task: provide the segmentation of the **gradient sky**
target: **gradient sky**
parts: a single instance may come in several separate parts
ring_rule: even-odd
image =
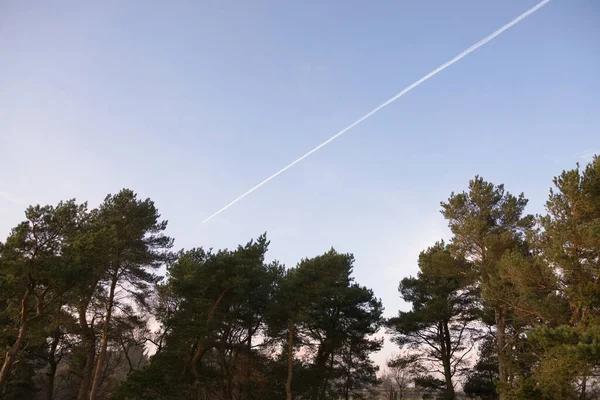
[[[529,212],[541,213],[553,176],[600,151],[600,2],[593,0],[555,0],[510,30],[413,91],[206,224],[199,222],[258,182],[329,137],[417,79],[537,3],[533,0],[312,1],[32,2],[0,2],[0,240],[22,219],[26,203],[51,203],[74,197],[95,207],[106,195],[127,187],[153,199],[169,224],[168,233],[176,238],[176,247],[233,247],[267,230],[271,243],[269,256],[290,265],[331,248],[356,254],[356,281],[372,288],[383,301],[388,317],[404,306],[396,292],[398,280],[415,272],[418,252],[449,234],[438,206],[453,191],[462,191],[475,173],[514,192],[524,192],[530,200]],[[380,363],[395,347],[389,343],[375,358]]]

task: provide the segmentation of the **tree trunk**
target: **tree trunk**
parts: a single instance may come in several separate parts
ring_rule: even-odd
[[[90,385],[93,375],[95,362],[96,350],[95,343],[95,339],[93,331],[91,327],[88,327],[86,335],[86,345],[87,349],[86,355],[86,359],[77,398],[77,400],[85,400],[88,398]]]
[[[195,366],[199,363],[202,358],[207,350],[207,347],[200,342],[190,363],[190,371],[196,383],[198,382],[199,377],[196,370]],[[216,310],[226,294],[230,288],[226,288],[219,296],[209,311],[207,318],[207,325],[210,325],[214,316]]]
[[[329,346],[329,348],[324,348],[322,356],[321,356],[323,361],[319,364],[318,369],[318,378],[320,381],[318,385],[317,400],[325,400],[327,393],[327,386],[329,382],[329,378],[326,375],[326,365],[327,359],[330,359],[330,369],[333,370],[334,360],[333,346]],[[324,347],[328,342],[327,338],[324,343]]]
[[[240,400],[248,400],[252,398],[250,385],[252,378],[251,362],[252,344],[252,337],[254,332],[253,328],[253,324],[249,323],[249,326],[247,327],[248,333],[246,355],[246,364],[245,379],[245,383],[242,387],[240,395]]]
[[[226,379],[226,387],[225,400],[232,400],[234,399],[233,392],[233,384],[231,374],[228,370],[228,375]]]
[[[586,400],[586,394],[587,378],[585,375],[582,379],[581,390],[579,398],[579,400]]]
[[[31,292],[31,287],[28,285],[21,302],[21,309],[20,326],[17,337],[12,347],[7,351],[2,368],[0,371],[0,394],[3,392],[9,378],[11,369],[22,346],[28,328],[27,305]]]
[[[329,342],[330,339],[326,337],[322,344],[320,345],[315,358],[314,368],[316,375],[315,383],[312,389],[311,400],[319,400],[321,397],[321,389],[324,393],[326,381],[325,377],[326,363],[331,353]]]
[[[47,374],[48,378],[46,385],[46,389],[45,398],[47,400],[51,400],[53,399],[54,389],[54,383],[56,372],[57,367],[57,363],[54,361],[52,361],[48,364],[50,364],[49,370]]]
[[[315,372],[315,378],[311,393],[310,400],[319,400],[319,395],[323,380],[323,363],[321,360],[323,357],[323,351],[322,347],[320,347],[315,358],[314,368]]]
[[[292,393],[291,388],[293,372],[293,341],[295,324],[294,317],[291,317],[288,332],[288,366],[287,377],[285,385],[286,395],[286,400],[292,400]]]
[[[91,386],[89,400],[96,400],[99,385],[101,377],[104,360],[106,356],[108,341],[108,333],[110,321],[111,320],[116,286],[118,279],[118,273],[116,270],[112,278],[112,279],[104,322],[103,327],[101,342],[94,375]]]
[[[89,306],[92,300],[93,294],[96,290],[98,283],[96,280],[89,290],[89,296],[87,297],[80,298],[78,304],[78,313],[79,325],[83,339],[86,352],[86,357],[83,371],[81,376],[81,380],[78,391],[77,400],[86,400],[89,395],[89,389],[94,369],[96,353],[96,341],[93,324],[89,325],[87,321],[87,314]]]
[[[449,330],[447,322],[443,322],[441,327],[442,335],[442,341],[441,345],[442,355],[442,362],[444,371],[444,375],[446,386],[444,393],[444,400],[454,400],[455,396],[454,386],[452,382],[451,359],[451,339]]]
[[[45,392],[45,396],[44,396],[46,400],[52,400],[54,391],[54,383],[58,362],[56,358],[56,351],[61,338],[60,328],[56,328],[54,332],[53,339],[48,357],[49,369],[47,373],[48,378],[46,383]]]
[[[497,344],[499,383],[500,387],[499,396],[499,400],[505,400],[506,398],[505,392],[507,391],[505,387],[508,381],[507,365],[505,343],[506,345],[506,309],[501,306],[495,309],[495,315],[497,334]]]
[[[350,379],[351,379],[348,375],[344,386],[344,399],[346,400],[350,400]]]

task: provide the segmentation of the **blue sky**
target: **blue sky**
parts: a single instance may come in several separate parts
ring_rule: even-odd
[[[536,4],[535,0],[435,0],[427,1],[343,1],[53,2],[1,2],[0,7],[0,238],[23,218],[24,203],[51,203],[73,197],[96,206],[105,195],[127,187],[155,200],[178,247],[232,247],[266,231],[271,241],[270,256],[290,265],[331,248],[356,254],[356,280],[374,289],[391,316],[403,305],[396,294],[397,282],[415,271],[418,252],[449,233],[438,206],[453,191],[461,191],[476,173],[515,192],[523,191],[530,200],[530,213],[541,212],[553,176],[600,151],[600,3],[594,0],[555,0],[498,38],[424,84],[206,224],[199,222],[246,190],[335,133],[428,72]],[[376,359],[381,362],[393,348],[389,343]]]

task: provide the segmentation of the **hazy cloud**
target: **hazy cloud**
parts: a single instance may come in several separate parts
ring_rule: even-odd
[[[23,205],[27,203],[23,201],[24,200],[14,196],[8,192],[4,191],[0,191],[0,199],[3,199],[11,203],[19,205]]]
[[[594,149],[589,149],[577,154],[577,157],[581,160],[585,162],[591,162],[595,154],[596,155],[600,155],[600,149],[592,150]]]
[[[301,69],[301,72],[305,75],[307,75],[313,72],[322,72],[327,70],[328,68],[324,65],[316,64],[308,62],[302,65],[300,69]]]
[[[15,196],[9,192],[5,191],[0,191],[0,202],[4,201],[20,206],[28,206],[33,204],[37,204],[40,203],[36,201],[32,201],[31,199],[26,199],[19,197]]]

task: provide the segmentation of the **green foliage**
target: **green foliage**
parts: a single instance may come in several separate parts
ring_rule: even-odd
[[[101,248],[104,253],[105,260],[101,282],[109,286],[115,282],[126,282],[128,295],[141,307],[146,307],[153,285],[162,279],[152,272],[165,264],[170,258],[168,251],[173,245],[173,239],[163,234],[167,226],[167,221],[160,221],[160,215],[150,199],[138,200],[136,194],[130,190],[125,189],[114,195],[108,195],[97,211],[101,231],[97,234],[103,236],[104,241]]]
[[[289,278],[297,284],[293,292],[295,300],[294,320],[299,341],[307,344],[314,349],[310,354],[312,379],[311,399],[315,400],[341,394],[347,397],[363,388],[376,384],[376,368],[368,357],[370,353],[377,351],[381,348],[383,341],[369,337],[376,334],[382,323],[383,306],[371,290],[354,282],[352,275],[354,257],[350,254],[340,254],[333,250],[315,258],[302,260]]]
[[[600,157],[596,157],[583,171],[578,168],[564,172],[553,180],[556,190],[551,190],[546,207],[547,215],[540,217],[540,230],[535,243],[539,249],[540,257],[554,272],[556,292],[560,294],[562,318],[554,323],[541,325],[533,332],[532,336],[540,354],[540,361],[534,372],[535,381],[544,395],[550,397],[559,394],[564,399],[581,397],[589,387],[594,378],[590,378],[600,367],[600,298],[600,185]]]
[[[234,249],[213,251],[198,247],[172,254],[173,239],[165,234],[167,225],[150,199],[141,200],[129,189],[107,197],[98,208],[90,210],[72,200],[52,206],[31,206],[25,211],[26,220],[15,227],[0,248],[0,343],[6,351],[1,357],[0,392],[1,399],[141,399],[202,400],[349,399],[372,398],[379,385],[389,399],[407,398],[420,391],[424,398],[453,399],[457,378],[464,375],[463,388],[469,397],[483,399],[593,399],[600,395],[598,378],[600,363],[600,158],[555,177],[544,216],[525,215],[525,195],[514,196],[477,175],[464,193],[454,194],[441,207],[453,235],[448,245],[440,241],[419,254],[417,276],[402,279],[398,288],[402,299],[412,306],[384,323],[394,342],[404,349],[402,355],[390,359],[381,380],[370,356],[382,348],[383,338],[376,337],[383,323],[383,306],[372,291],[353,280],[354,256],[331,250],[287,269],[276,261],[265,261],[269,245],[265,234]],[[166,280],[156,273],[163,266],[167,267]],[[479,348],[477,359],[470,350]]]
[[[0,373],[0,393],[10,393],[18,379],[11,379],[11,375],[32,376],[31,369],[26,366],[27,362],[22,362],[13,370],[18,359],[23,357],[22,348],[26,346],[35,348],[44,342],[45,337],[37,332],[43,332],[49,324],[54,324],[53,319],[65,317],[61,307],[77,275],[78,270],[65,255],[77,230],[77,226],[86,210],[86,205],[78,206],[73,200],[56,206],[42,206],[29,207],[25,213],[27,219],[12,230],[4,245],[0,246],[0,285],[3,289],[1,302],[5,305],[1,318],[7,322],[3,335],[8,350],[5,355]],[[20,391],[26,390],[21,387]]]
[[[466,357],[473,346],[473,341],[476,330],[473,323],[480,314],[474,284],[473,266],[463,258],[453,256],[442,240],[419,255],[419,271],[416,277],[403,278],[398,289],[403,300],[411,304],[413,309],[388,320],[387,324],[389,332],[393,334],[392,340],[401,347],[405,347],[419,354],[424,363],[433,365],[434,369],[445,377],[444,385],[447,399],[454,399],[454,384],[452,380],[466,360]]]
[[[479,353],[479,357],[473,368],[468,374],[463,388],[465,393],[471,398],[477,398],[483,400],[492,400],[497,399],[496,383],[498,380],[498,359],[496,351],[496,346],[495,339],[493,334],[488,334],[480,344]]]
[[[534,217],[530,215],[523,216],[527,201],[522,193],[517,198],[505,190],[503,185],[495,185],[485,181],[477,175],[469,184],[469,191],[458,194],[452,193],[448,201],[442,204],[442,213],[447,220],[453,236],[450,246],[451,251],[470,260],[476,273],[476,281],[480,290],[482,303],[494,316],[493,322],[497,338],[497,349],[499,365],[499,385],[501,396],[504,387],[511,381],[519,379],[516,375],[521,372],[514,368],[517,358],[513,351],[516,343],[528,327],[516,317],[513,301],[519,296],[515,286],[502,267],[502,261],[512,252],[527,254],[528,250],[525,240],[534,223]]]

